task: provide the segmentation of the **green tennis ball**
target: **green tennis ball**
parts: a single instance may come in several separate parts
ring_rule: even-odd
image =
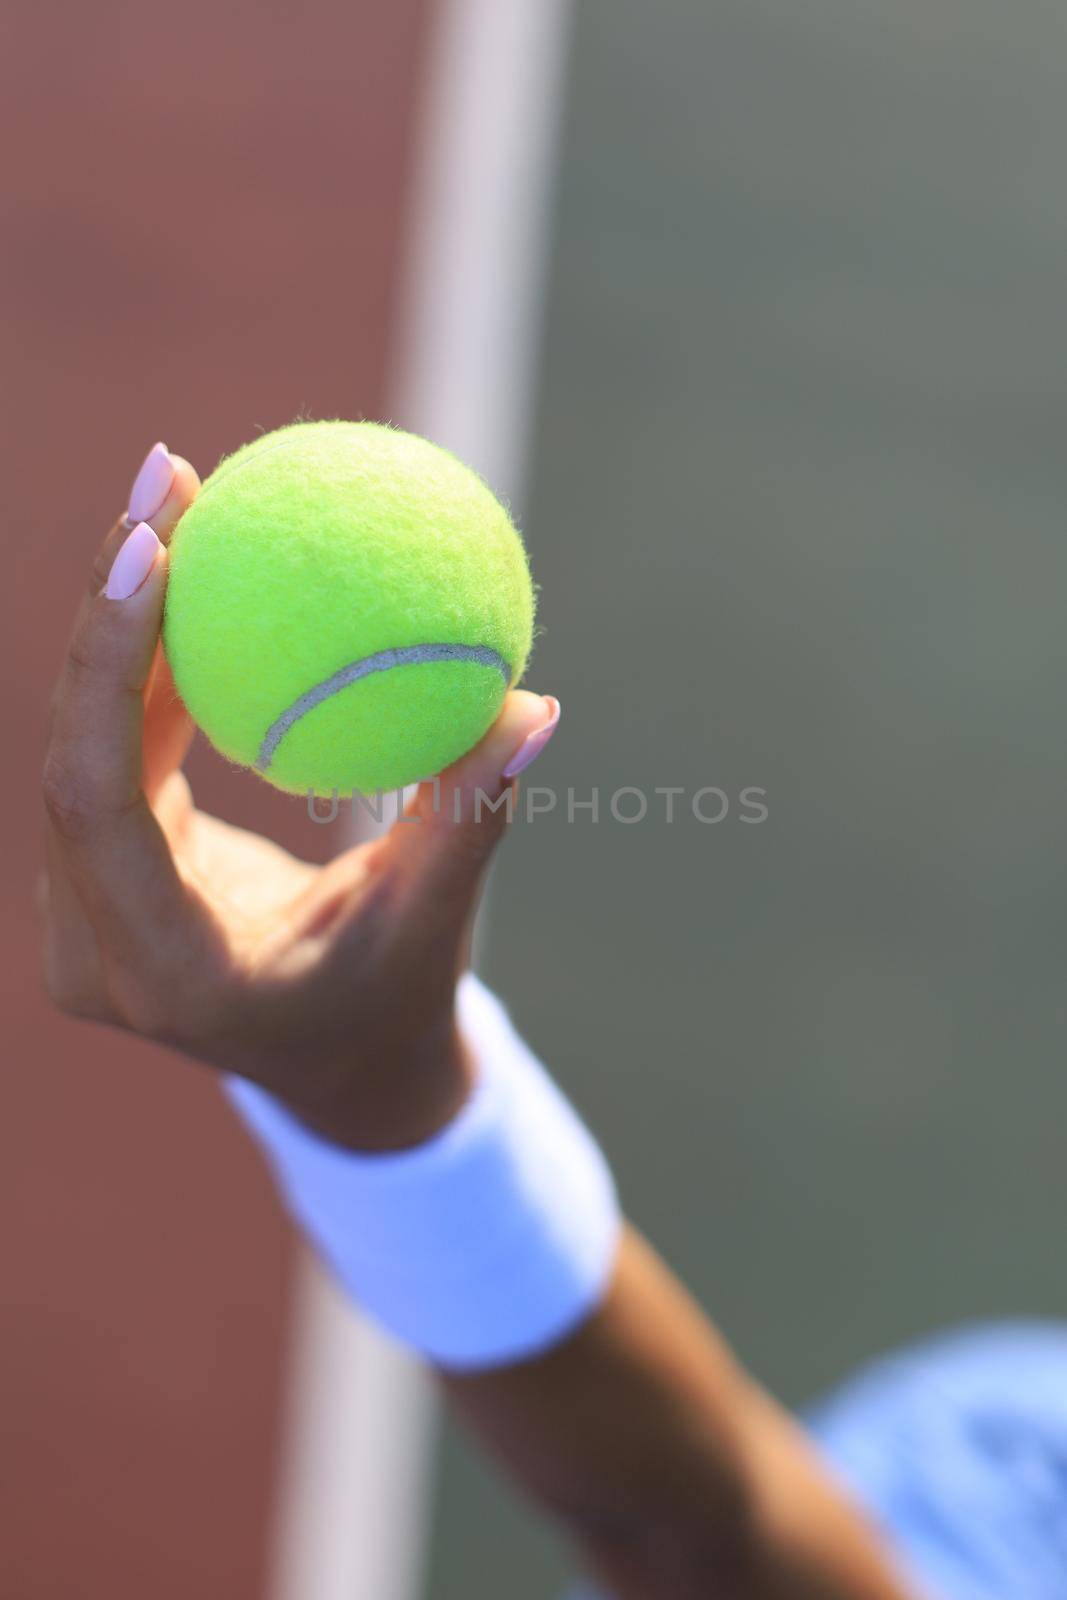
[[[435,775],[474,746],[497,718],[506,692],[523,674],[531,644],[534,602],[525,550],[507,512],[476,474],[446,451],[418,437],[379,424],[334,421],[295,424],[253,441],[222,461],[179,522],[172,539],[163,641],[177,689],[195,721],[221,753],[286,791],[322,795],[385,791]]]

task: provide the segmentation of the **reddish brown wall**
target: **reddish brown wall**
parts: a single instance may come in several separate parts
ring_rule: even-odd
[[[263,1593],[263,1549],[272,1484],[290,1247],[264,1178],[207,1077],[135,1042],[51,1017],[39,993],[32,901],[38,847],[37,783],[47,691],[93,547],[123,500],[142,453],[159,436],[206,471],[225,448],[304,409],[317,416],[379,412],[425,5],[418,0],[323,0],[309,4],[40,4],[14,0],[0,49],[0,146],[5,152],[0,363],[3,369],[4,779],[0,787],[2,1060],[0,1076],[0,1593],[5,1600],[152,1599],[248,1600]],[[325,842],[293,807],[197,758],[198,796],[314,850]]]

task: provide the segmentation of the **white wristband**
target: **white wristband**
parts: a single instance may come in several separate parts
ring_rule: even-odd
[[[621,1220],[614,1186],[605,1158],[570,1104],[513,1028],[501,1004],[469,973],[460,982],[457,999],[459,1025],[476,1063],[477,1084],[470,1100],[453,1122],[427,1144],[392,1154],[354,1153],[315,1136],[266,1091],[241,1079],[226,1080],[230,1099],[264,1148],[293,1215],[332,1266],[346,1291],[388,1331],[438,1365],[462,1371],[529,1358],[561,1339],[591,1312],[603,1296],[616,1253]]]

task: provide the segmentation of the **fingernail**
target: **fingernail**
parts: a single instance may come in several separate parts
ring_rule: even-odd
[[[545,695],[544,700],[549,709],[549,717],[545,724],[529,734],[502,772],[503,778],[509,780],[517,776],[532,764],[551,739],[560,720],[561,710],[560,702],[554,697]]]
[[[147,523],[142,521],[130,532],[117,553],[109,575],[105,592],[108,599],[121,600],[131,597],[142,585],[151,571],[162,545],[154,531]]]
[[[135,479],[130,494],[127,520],[132,525],[145,521],[159,511],[166,499],[175,475],[175,466],[164,443],[158,442],[152,447],[141,466]]]

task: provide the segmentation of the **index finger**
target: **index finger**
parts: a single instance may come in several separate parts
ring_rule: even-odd
[[[177,914],[182,898],[180,880],[163,835],[146,800],[143,781],[144,692],[152,670],[158,642],[166,580],[166,553],[156,530],[143,520],[128,530],[123,518],[111,531],[94,566],[56,692],[43,781],[49,833],[94,921],[143,933]],[[166,535],[195,492],[196,474],[175,457],[171,479],[154,517]]]

